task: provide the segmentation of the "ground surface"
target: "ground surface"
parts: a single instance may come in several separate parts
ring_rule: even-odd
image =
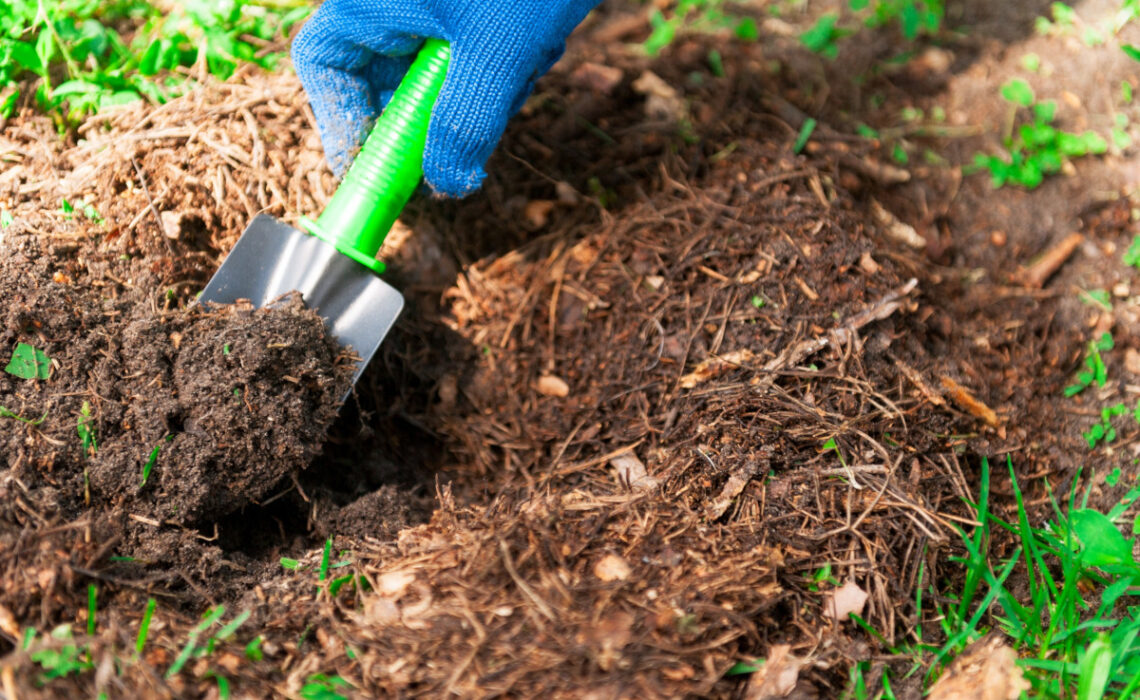
[[[756,44],[706,36],[679,39],[656,60],[629,48],[649,32],[644,9],[615,3],[597,11],[512,125],[482,193],[463,202],[415,201],[385,253],[410,306],[346,405],[336,412],[348,366],[313,315],[293,303],[262,311],[202,312],[187,307],[256,212],[293,220],[319,210],[333,190],[296,78],[247,72],[161,107],[135,105],[94,119],[62,143],[46,120],[25,113],[0,132],[0,205],[13,214],[0,263],[0,348],[28,342],[54,360],[47,381],[0,375],[0,615],[0,686],[7,695],[215,696],[222,675],[235,692],[297,696],[316,674],[344,679],[343,695],[646,697],[765,695],[726,670],[786,644],[799,660],[797,697],[837,697],[853,662],[892,663],[879,639],[827,615],[830,595],[848,581],[869,595],[861,615],[890,641],[915,639],[918,580],[953,580],[958,523],[970,523],[981,458],[1010,456],[1030,501],[1066,491],[1077,467],[1118,467],[1137,445],[1135,428],[1093,453],[1081,436],[1106,402],[1129,399],[1134,379],[1122,360],[1137,344],[1134,286],[1119,256],[1132,237],[1132,150],[1086,159],[1029,193],[951,167],[996,144],[1008,108],[995,95],[1032,50],[1052,68],[1028,77],[1041,95],[1057,96],[1069,128],[1111,124],[1122,79],[1137,84],[1134,67],[1111,46],[1089,51],[1070,37],[1031,35],[1044,3],[951,5],[952,24],[971,26],[890,72],[866,74],[898,41],[884,32],[845,46],[835,63],[803,50],[796,35],[808,14],[763,19]],[[90,650],[93,668],[47,683],[20,641],[29,626],[43,635],[64,622]],[[1062,401],[1091,337],[1111,329],[1117,344],[1108,361],[1113,385]],[[1021,269],[1074,231],[1085,236],[1071,257],[1038,285]],[[249,611],[236,633],[165,677],[189,639],[199,650],[225,623]],[[937,106],[956,129],[933,136],[898,111]],[[130,662],[149,597],[158,600],[140,660]],[[1081,303],[1077,290],[1112,289],[1113,311]],[[820,122],[803,154],[792,150],[805,116]],[[205,609],[227,606],[209,632],[191,632]],[[855,135],[859,122],[895,135],[875,142]],[[94,636],[86,637],[90,585],[98,601]],[[912,153],[906,169],[889,159],[894,142]],[[1112,5],[1091,0],[1077,8],[1092,18]],[[709,69],[709,48],[721,51],[724,76]],[[917,698],[917,677],[894,692]],[[926,147],[946,162],[923,162]]]

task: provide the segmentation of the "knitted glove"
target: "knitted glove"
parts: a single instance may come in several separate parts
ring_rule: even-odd
[[[292,45],[292,60],[312,105],[327,158],[335,174],[342,177],[377,116],[394,91],[426,36],[445,39],[451,44],[452,56],[443,87],[433,110],[424,155],[424,177],[433,191],[461,198],[477,190],[485,176],[484,165],[500,139],[510,117],[523,105],[537,78],[546,72],[564,52],[566,37],[600,0],[326,0],[300,31]]]

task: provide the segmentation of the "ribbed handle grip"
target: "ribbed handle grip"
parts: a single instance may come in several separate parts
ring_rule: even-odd
[[[428,39],[377,121],[360,152],[329,204],[316,222],[304,222],[310,232],[332,244],[343,253],[379,272],[383,271],[383,265],[375,257],[391,227],[422,179],[423,154],[432,110],[443,84],[450,57],[450,45],[441,39]]]

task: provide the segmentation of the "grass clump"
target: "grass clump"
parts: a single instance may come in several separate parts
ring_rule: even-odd
[[[1140,580],[1140,564],[1133,558],[1134,537],[1126,537],[1117,525],[1140,493],[1140,486],[1134,487],[1107,515],[1087,506],[1091,487],[1078,504],[1075,487],[1065,510],[1050,496],[1054,516],[1042,526],[1033,525],[1011,464],[1007,461],[1016,508],[1016,521],[1007,523],[990,508],[990,468],[983,462],[981,492],[977,508],[979,525],[969,534],[959,529],[967,554],[954,560],[966,567],[966,575],[958,595],[932,605],[948,640],[939,650],[929,672],[934,676],[946,661],[992,629],[1002,632],[1019,657],[1018,664],[1031,686],[1031,698],[1079,698],[1130,697],[1140,686],[1140,606],[1127,604]],[[1014,538],[1015,549],[1005,558],[996,558],[990,546],[1002,531]],[[1135,536],[1136,523],[1130,525]]]

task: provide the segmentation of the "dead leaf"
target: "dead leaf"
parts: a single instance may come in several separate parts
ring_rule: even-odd
[[[744,700],[768,700],[788,696],[794,689],[798,681],[798,672],[805,662],[790,653],[790,645],[775,645],[770,648],[766,662],[751,677],[744,693]]]
[[[956,659],[931,689],[928,700],[1017,700],[1023,691],[1028,691],[1030,687],[1016,664],[1017,656],[998,636],[994,635],[973,643]]]
[[[657,479],[648,475],[647,470],[643,462],[633,452],[625,452],[610,459],[610,465],[616,470],[619,482],[629,485],[634,491],[644,491],[656,488],[659,483]]]
[[[718,376],[729,370],[748,363],[755,358],[754,352],[744,349],[708,358],[699,363],[692,372],[683,376],[680,380],[680,388],[691,389],[702,383]]]
[[[624,559],[617,555],[613,554],[609,554],[598,561],[594,568],[595,576],[604,582],[621,581],[627,580],[630,576],[632,572],[630,567]]]
[[[861,614],[868,598],[868,593],[862,589],[852,580],[848,580],[844,585],[837,589],[830,591],[824,603],[823,615],[837,621],[848,621],[850,613]]]
[[[563,398],[569,395],[570,390],[568,385],[565,381],[558,377],[553,375],[544,375],[537,380],[535,387],[540,394],[553,397]]]

